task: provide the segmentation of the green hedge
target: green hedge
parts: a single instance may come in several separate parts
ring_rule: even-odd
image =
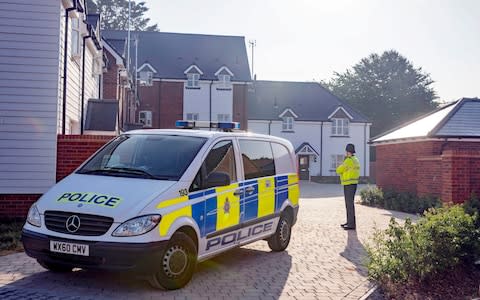
[[[403,226],[392,218],[387,230],[375,232],[372,243],[366,247],[369,258],[368,269],[369,277],[384,286],[413,282],[421,282],[435,275],[453,268],[463,263],[472,263],[480,252],[480,231],[477,225],[478,213],[467,214],[463,206],[456,205],[451,207],[431,209],[414,225],[408,218]]]
[[[435,197],[419,197],[411,193],[402,193],[391,190],[383,191],[379,188],[374,186],[370,186],[360,191],[361,199],[361,203],[366,205],[378,207],[411,213],[422,213],[426,210],[433,207],[440,207],[441,203],[440,199]]]

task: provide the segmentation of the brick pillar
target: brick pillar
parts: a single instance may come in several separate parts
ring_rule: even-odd
[[[445,150],[442,156],[443,183],[442,196],[442,200],[445,202],[461,203],[470,198],[472,191],[477,193],[480,189],[480,176],[478,170],[480,166],[480,151],[462,150]]]

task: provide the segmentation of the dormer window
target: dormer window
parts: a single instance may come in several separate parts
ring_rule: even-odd
[[[296,118],[298,118],[298,116],[292,109],[288,108],[284,110],[279,116],[282,120],[282,131],[285,132],[293,132],[294,130],[294,123]]]
[[[331,119],[332,123],[332,136],[348,136],[349,134],[349,120],[346,118],[333,118]]]
[[[231,82],[231,78],[235,75],[230,71],[228,67],[224,66],[221,66],[214,75],[217,76],[219,83],[217,90],[231,90],[232,86]]]
[[[203,75],[203,73],[199,67],[194,64],[187,68],[184,72],[185,75],[186,73],[187,80],[185,88],[196,89],[200,89],[199,81],[200,79],[200,75]]]
[[[293,131],[294,127],[294,118],[290,116],[288,117],[283,117],[282,130],[283,131]]]
[[[221,74],[217,76],[220,84],[220,88],[224,88],[226,89],[231,88],[231,76],[227,74]]]
[[[351,114],[344,108],[342,106],[338,106],[332,113],[328,118],[330,119],[332,123],[331,130],[331,136],[337,136],[344,137],[349,136],[349,126],[350,120],[354,120]]]
[[[187,87],[190,88],[198,88],[199,86],[199,82],[200,74],[196,74],[190,73],[188,74],[187,75]]]

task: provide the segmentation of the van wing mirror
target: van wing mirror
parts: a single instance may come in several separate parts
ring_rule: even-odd
[[[204,188],[209,188],[221,186],[226,186],[230,185],[231,181],[230,177],[227,173],[221,172],[213,172],[207,177]]]

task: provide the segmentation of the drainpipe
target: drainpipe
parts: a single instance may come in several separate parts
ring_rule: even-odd
[[[323,172],[322,168],[323,168],[323,136],[323,121],[321,121],[321,129],[320,134],[321,132],[320,141],[320,177],[324,176],[323,175],[322,172]]]
[[[209,86],[210,91],[209,96],[209,119],[210,123],[212,120],[212,86],[214,81],[212,80],[210,83],[210,88]]]
[[[86,41],[87,39],[92,37],[90,33],[90,31],[88,35],[83,37],[82,56],[82,81],[81,86],[82,84],[81,93],[81,116],[80,120],[81,126],[81,130],[80,134],[83,135],[84,131],[84,110],[85,90],[85,60],[86,54],[85,56],[86,45]]]
[[[67,63],[68,55],[68,35],[69,15],[70,11],[73,11],[77,9],[77,1],[75,0],[73,2],[73,7],[65,9],[65,21],[64,44],[64,54],[63,61],[64,65],[63,72],[63,93],[62,98],[63,96],[62,103],[62,135],[65,135],[66,119],[66,105],[67,89],[66,91],[67,85],[67,79],[68,61]]]
[[[367,139],[366,135],[367,123],[365,123],[364,126],[364,176],[366,176],[367,164],[366,148],[367,146]]]
[[[271,135],[271,130],[272,120],[269,120],[268,129],[268,135]]]
[[[162,92],[162,81],[161,78],[158,82],[159,86],[159,103],[157,117],[158,115],[158,128],[161,128],[161,124],[160,115],[161,110]],[[182,110],[182,118],[180,119],[183,119],[183,109]],[[183,106],[181,107],[183,108]]]

